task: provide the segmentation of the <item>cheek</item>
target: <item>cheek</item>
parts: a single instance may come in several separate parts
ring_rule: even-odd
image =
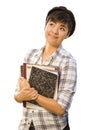
[[[51,28],[48,26],[47,25],[44,29],[45,32],[47,33],[51,31]]]
[[[47,34],[45,33],[47,33],[46,30],[44,30],[45,38]]]
[[[61,39],[62,40],[66,39],[67,37],[66,33],[61,33],[60,31],[59,36]]]
[[[46,28],[45,27],[44,34],[45,32],[45,36],[46,38],[49,33],[49,30]]]

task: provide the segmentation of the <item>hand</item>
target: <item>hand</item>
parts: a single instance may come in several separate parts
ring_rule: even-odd
[[[22,88],[24,89],[20,90],[19,94],[17,95],[17,99],[19,102],[32,100],[36,100],[37,99],[39,94],[38,93],[34,88]]]
[[[30,88],[30,86],[28,82],[24,77],[20,77],[18,80],[18,84],[21,91],[23,88]]]

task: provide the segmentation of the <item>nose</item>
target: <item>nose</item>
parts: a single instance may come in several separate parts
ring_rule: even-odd
[[[57,28],[56,25],[53,29],[53,33],[56,34],[60,33],[59,32],[58,26]]]

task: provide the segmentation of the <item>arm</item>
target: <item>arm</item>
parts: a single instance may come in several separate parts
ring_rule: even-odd
[[[15,92],[14,97],[14,98],[16,101],[21,103],[21,102],[29,100],[27,101],[31,100],[35,100],[38,96],[38,93],[37,92],[34,88],[30,88],[30,86],[26,79],[22,77],[20,77],[18,81],[18,84],[19,88],[18,86]]]
[[[60,106],[54,99],[43,97],[45,96],[39,95],[37,99],[36,100],[36,101],[38,104],[46,109],[51,112],[59,115],[60,116],[61,116],[65,113],[65,109]]]
[[[77,74],[76,69],[76,63],[72,61],[68,62],[63,66],[62,67],[60,79],[59,89],[58,92],[58,96],[56,101],[53,99],[48,98],[44,97],[41,95],[39,95],[36,101],[37,101],[39,105],[40,105],[46,109],[52,112],[53,113],[57,114],[61,116],[67,111],[68,111],[69,108],[72,100],[72,98],[75,92],[76,80],[77,79],[76,76],[77,78],[76,74],[77,76],[76,72]]]
[[[50,111],[59,115],[63,115],[65,112],[65,110],[53,99],[44,97],[44,96],[38,94],[36,90],[34,88],[30,88],[30,86],[28,82],[27,83],[27,79],[26,81],[23,77],[20,77],[18,81],[18,83],[19,89],[18,87],[14,96],[14,98],[16,101],[21,103],[22,102],[25,100],[29,100],[27,101],[32,100],[34,100],[41,106],[45,108]]]

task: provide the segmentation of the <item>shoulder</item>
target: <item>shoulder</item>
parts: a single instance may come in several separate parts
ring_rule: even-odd
[[[62,47],[61,52],[60,50],[61,56],[61,57],[65,58],[67,60],[76,62],[76,60],[71,53],[66,50]]]
[[[59,53],[61,61],[61,65],[62,67],[67,66],[72,66],[76,67],[77,65],[76,59],[73,57],[73,55],[62,47],[61,48],[61,49]]]
[[[76,81],[77,73],[77,62],[75,58],[74,58],[72,54],[63,48],[62,49],[60,53],[61,57],[61,66],[60,64],[61,70],[61,74],[66,75],[66,73],[68,77],[69,75],[69,79],[71,75],[72,77],[71,76],[72,80],[74,77]]]
[[[31,59],[39,54],[41,49],[37,48],[39,49],[32,49],[28,50],[26,54],[25,53],[24,62],[26,63],[30,61]]]

